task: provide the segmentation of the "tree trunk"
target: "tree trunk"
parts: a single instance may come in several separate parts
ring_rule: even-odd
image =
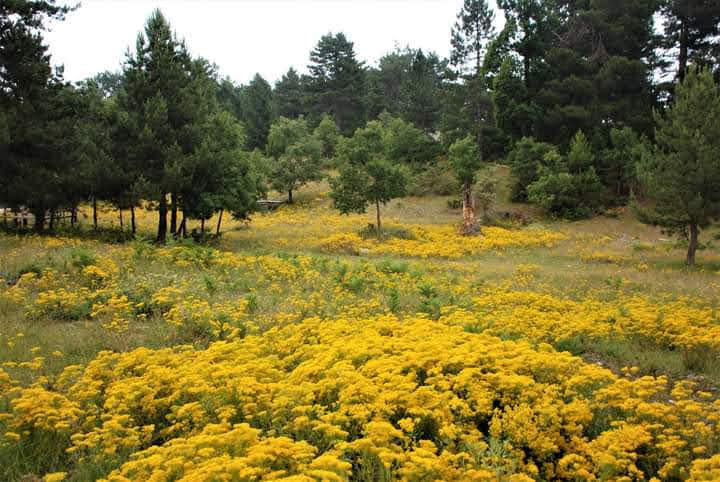
[[[93,228],[96,232],[98,228],[97,205],[97,201],[95,196],[93,196]]]
[[[35,222],[34,227],[35,231],[39,232],[43,231],[45,223],[45,215],[46,217],[45,209],[39,209],[41,208],[31,211],[35,218]]]
[[[119,215],[120,229],[122,232],[124,228],[123,217],[122,209],[120,207],[119,209]]]
[[[177,228],[177,210],[178,212],[177,203],[177,198],[175,193],[171,193],[171,209],[170,232],[175,235]]]
[[[376,229],[378,242],[379,241],[381,240],[381,224],[380,207],[380,203],[377,199],[376,202],[376,210],[377,224]]]
[[[162,244],[166,244],[167,230],[167,204],[166,193],[164,192],[160,194],[158,211],[159,215],[158,226],[157,242]]]
[[[183,214],[182,222],[181,220],[180,226],[178,231],[181,232],[183,239],[187,238],[186,222],[186,218]]]
[[[695,254],[697,249],[698,241],[698,224],[690,224],[690,236],[688,249],[687,256],[687,265],[691,267],[695,266]]]
[[[205,218],[201,219],[201,233],[204,234],[205,230]]]
[[[288,204],[293,204],[293,191],[291,188],[288,192]]]
[[[677,76],[680,82],[684,80],[687,70],[689,34],[688,29],[688,19],[686,17],[681,19],[681,27],[678,63],[678,69]]]
[[[77,210],[76,207],[72,207],[74,208],[71,208],[70,217],[71,228],[74,228],[75,226],[76,218],[76,214]]]
[[[463,187],[463,234],[469,234],[473,233],[476,227],[476,217],[473,197],[472,194],[472,184],[466,183]]]
[[[222,208],[219,213],[218,221],[217,224],[216,235],[219,236],[220,234],[221,224],[224,210]]]
[[[49,230],[52,231],[53,231],[55,222],[55,216],[56,212],[55,209],[51,209],[50,211]]]
[[[131,231],[134,236],[136,233],[136,228],[135,211],[134,206],[131,206],[130,210],[131,214]]]

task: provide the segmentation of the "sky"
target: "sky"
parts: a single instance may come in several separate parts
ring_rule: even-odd
[[[306,72],[310,52],[323,34],[342,31],[354,44],[358,59],[371,65],[397,45],[437,52],[442,58],[450,53],[450,32],[464,0],[173,0],[167,1],[113,0],[83,0],[80,8],[69,14],[64,22],[54,22],[45,37],[55,65],[64,65],[65,80],[76,82],[106,70],[119,70],[128,47],[134,47],[136,37],[154,8],[160,8],[180,38],[184,38],[192,54],[203,57],[217,65],[221,76],[228,76],[237,83],[248,83],[257,72],[273,84],[292,66],[300,72]]]

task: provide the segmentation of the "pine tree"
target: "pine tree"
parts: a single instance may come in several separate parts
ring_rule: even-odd
[[[458,14],[456,23],[452,30],[451,43],[453,48],[450,61],[464,81],[461,88],[461,104],[450,107],[451,111],[460,111],[470,119],[471,130],[478,146],[483,146],[483,133],[491,114],[491,100],[488,94],[483,71],[484,57],[488,44],[494,38],[494,12],[490,7],[487,0],[465,0],[463,7]],[[482,149],[478,152],[482,156]]]
[[[286,74],[284,74],[280,80],[276,82],[273,94],[273,112],[276,117],[284,117],[293,119],[306,114],[305,101],[304,103],[306,93],[300,77],[295,69],[291,67]]]
[[[311,75],[309,98],[313,116],[318,119],[324,113],[328,113],[334,117],[342,133],[348,136],[364,123],[365,115],[364,111],[365,73],[363,64],[356,59],[354,44],[347,39],[342,32],[335,35],[329,33],[321,38],[315,49],[311,52],[309,70]]]
[[[710,66],[718,60],[712,59],[712,51],[720,45],[720,3],[710,0],[667,0],[663,3],[662,10],[664,21],[663,47],[669,50],[677,50],[676,78],[682,82],[690,64]]]
[[[487,44],[494,36],[494,23],[495,14],[486,0],[465,0],[462,8],[457,17],[457,21],[452,30],[451,43],[453,48],[451,56],[451,62],[458,69],[459,73],[464,74],[468,77],[473,78],[481,74]]]
[[[674,102],[668,109],[665,116],[655,114],[657,126],[655,137],[657,146],[653,155],[646,157],[639,167],[640,178],[646,185],[648,197],[654,201],[654,208],[650,210],[639,210],[641,221],[661,226],[672,232],[678,232],[688,236],[687,265],[694,266],[699,231],[720,218],[720,117],[720,91],[708,69],[687,72],[683,82],[677,86]]]
[[[272,89],[268,82],[260,75],[256,74],[252,81],[243,89],[242,96],[242,104],[243,120],[246,126],[247,132],[247,149],[252,150],[257,149],[264,150],[267,144],[267,140],[273,115],[272,112]]]
[[[167,215],[169,209],[171,214],[171,231],[177,228],[176,215],[181,203],[179,197],[191,181],[192,165],[198,158],[194,155],[203,140],[203,126],[210,114],[217,108],[216,91],[210,65],[205,61],[191,59],[184,43],[178,40],[172,32],[168,22],[159,10],[155,10],[146,23],[145,31],[138,36],[135,52],[128,54],[124,70],[125,89],[118,98],[118,105],[129,118],[133,140],[129,154],[134,165],[142,167],[142,173],[150,192],[146,193],[156,200],[158,212],[158,242],[165,242],[168,230]],[[168,207],[168,194],[172,204]]]

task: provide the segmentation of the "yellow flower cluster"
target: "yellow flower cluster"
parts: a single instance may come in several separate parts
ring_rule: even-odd
[[[357,235],[345,233],[334,234],[319,240],[316,245],[324,251],[356,254],[362,252],[425,258],[435,257],[455,259],[492,250],[504,250],[509,248],[552,247],[556,242],[567,238],[564,234],[543,230],[510,230],[497,227],[485,227],[481,236],[463,237],[455,226],[413,226],[410,230],[414,239],[400,239],[394,238],[380,243],[372,240],[364,240]]]
[[[21,435],[34,430],[73,431],[68,451],[83,456],[124,455],[129,457],[107,480],[230,479],[346,480],[351,475],[410,479],[489,480],[516,475],[513,480],[554,479],[643,479],[654,466],[659,477],[707,477],[717,465],[692,448],[703,446],[714,450],[720,443],[720,402],[707,399],[689,381],[672,385],[665,377],[624,378],[543,344],[535,348],[527,342],[511,342],[418,317],[401,320],[389,315],[359,321],[312,319],[240,340],[217,342],[203,350],[181,347],[158,350],[140,349],[124,354],[103,352],[83,370],[69,369],[53,392],[37,388],[18,389],[10,405],[10,428]]]

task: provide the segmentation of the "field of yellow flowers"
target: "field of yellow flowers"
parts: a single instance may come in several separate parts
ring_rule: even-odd
[[[675,268],[665,247],[612,234],[598,235],[587,226],[554,224],[514,228],[486,227],[482,237],[462,238],[449,220],[431,213],[419,222],[403,222],[412,206],[390,206],[389,225],[399,235],[381,243],[359,233],[371,216],[339,217],[318,201],[258,216],[249,223],[229,222],[217,247],[180,242],[162,248],[142,241],[111,245],[77,238],[0,235],[0,480],[148,481],[183,480],[509,480],[720,480],[720,316],[717,311],[720,276],[714,268],[688,273]],[[139,212],[140,227],[152,229],[152,213]]]

